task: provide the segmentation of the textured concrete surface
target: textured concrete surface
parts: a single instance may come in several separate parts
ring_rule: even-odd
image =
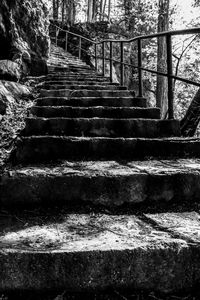
[[[32,214],[29,218],[18,215],[10,216],[9,222],[5,222],[1,218],[0,253],[1,272],[0,277],[0,289],[6,290],[19,289],[26,290],[31,289],[35,290],[58,289],[77,291],[87,289],[103,289],[109,287],[119,287],[167,292],[178,291],[182,289],[188,289],[200,283],[200,249],[199,245],[200,237],[199,223],[200,217],[199,213],[193,212],[182,213],[148,214],[139,216],[131,215],[123,215],[119,216],[95,214],[75,214],[58,216],[54,215],[51,220],[41,215],[36,216]]]
[[[169,158],[200,158],[200,139],[185,139],[181,138],[161,139],[128,138],[121,138],[79,137],[49,136],[32,136],[30,137],[25,137],[19,140],[17,144],[17,148],[15,152],[13,152],[12,158],[15,163],[26,163],[50,161],[60,159],[87,160],[103,160],[123,159],[128,160],[160,158],[164,159]]]
[[[27,136],[34,135],[53,135],[80,136],[87,137],[91,136],[102,137],[124,137],[128,138],[133,137],[158,138],[174,136],[180,136],[180,125],[178,120],[163,120],[141,119],[121,119],[99,118],[47,118],[31,117],[26,119],[26,126],[21,135]]]
[[[67,89],[51,90],[41,89],[40,93],[40,97],[67,97],[72,96],[72,92],[70,91],[73,91],[73,97],[121,97],[126,97],[131,96],[131,95],[130,91],[116,90],[88,90],[75,90]]]
[[[199,201],[200,189],[200,160],[162,160],[160,161],[141,161],[129,162],[104,161],[70,162],[67,161],[55,164],[11,168],[5,171],[1,178],[0,189],[1,201],[1,205],[6,206],[12,206],[16,207],[20,205],[26,206],[39,204],[44,205],[54,204],[58,205],[63,203],[70,206],[79,203],[91,203],[97,206],[102,205],[110,207],[116,207],[124,204],[133,205],[140,203],[145,203],[155,205],[160,205],[163,203],[183,201]]]
[[[75,97],[73,93],[71,93],[69,97],[47,97],[37,98],[36,102],[38,106],[50,105],[61,106],[65,105],[69,106],[81,106],[85,107],[92,106],[103,106],[107,107],[111,106],[120,107],[146,107],[147,105],[147,101],[145,98],[133,97],[119,97],[119,95],[116,97],[108,96],[110,97]]]
[[[89,118],[93,117],[108,118],[138,118],[159,119],[160,117],[160,109],[156,108],[145,108],[123,107],[105,107],[101,106],[85,107],[61,106],[60,107],[52,106],[35,106],[30,109],[30,113],[35,116],[40,117],[47,117],[45,118],[57,117],[82,118],[80,117]]]

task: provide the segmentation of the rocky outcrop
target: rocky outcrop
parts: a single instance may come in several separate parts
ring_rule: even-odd
[[[8,60],[1,60],[0,63],[0,79],[10,80],[14,81],[18,81],[20,78],[21,74],[20,70],[21,71],[20,65],[18,63]]]
[[[19,98],[23,96],[29,96],[31,92],[31,88],[26,86],[19,83],[7,81],[0,81],[0,114],[2,115],[6,113],[6,109],[9,104],[13,103]]]
[[[48,16],[48,11],[45,5],[42,1],[34,0],[1,0],[0,5],[0,60],[6,60],[8,59],[18,64],[22,74],[26,74],[30,73],[34,75],[39,75],[46,72],[46,65],[45,60],[48,56],[50,43],[48,29],[49,25]]]

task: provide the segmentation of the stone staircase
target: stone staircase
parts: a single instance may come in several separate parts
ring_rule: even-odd
[[[12,156],[13,165],[7,167],[0,179],[0,198],[3,211],[2,216],[0,242],[1,247],[0,254],[1,273],[0,278],[0,291],[49,291],[54,290],[70,292],[97,291],[109,288],[117,289],[146,290],[172,293],[192,289],[200,283],[200,217],[198,204],[200,192],[200,143],[198,139],[184,139],[180,137],[179,121],[175,120],[160,120],[160,112],[158,108],[148,108],[146,99],[137,97],[134,93],[98,74],[83,62],[58,48],[53,47],[49,64],[49,73],[42,84],[39,97],[35,101]]]

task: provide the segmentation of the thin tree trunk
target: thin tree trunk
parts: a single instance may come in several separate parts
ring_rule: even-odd
[[[87,21],[90,22],[92,21],[93,9],[93,0],[88,0],[88,4],[87,17]]]
[[[103,19],[103,0],[101,0],[100,3],[100,21],[104,20]]]
[[[65,8],[66,10],[65,0],[62,0],[62,23],[66,22],[65,21]]]
[[[108,20],[110,23],[110,19],[111,7],[111,0],[108,0]]]
[[[181,124],[181,132],[182,136],[186,137],[190,137],[194,136],[195,133],[200,120],[200,89],[198,89],[184,117],[181,121],[180,126]]]
[[[60,18],[59,17],[59,7],[60,1],[58,0],[56,0],[56,19]]]
[[[168,108],[167,107],[167,80],[168,79],[163,76],[158,75],[157,78],[156,98],[156,102],[157,106],[161,109],[161,117],[165,117],[167,113]],[[158,32],[167,31],[169,28],[169,0],[159,0],[159,4],[158,23]],[[166,48],[166,42],[165,37],[161,37],[159,38],[158,39],[157,60],[157,71],[164,72],[166,72],[166,55],[167,57]]]
[[[92,20],[95,21],[96,21],[97,11],[97,1],[95,0],[93,0],[93,4],[92,15]]]
[[[58,19],[57,10],[56,0],[53,0],[53,19],[56,20]]]
[[[103,21],[104,19],[106,7],[106,0],[104,0],[103,13]]]

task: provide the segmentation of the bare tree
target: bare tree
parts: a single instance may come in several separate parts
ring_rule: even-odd
[[[167,111],[168,110],[167,105],[167,80],[168,79],[163,76],[158,75],[157,78],[156,98],[156,102],[157,106],[161,109],[161,117],[166,117]],[[158,23],[157,31],[159,32],[166,31],[169,29],[169,0],[159,0]],[[165,37],[162,37],[158,38],[157,59],[157,71],[161,72],[165,72],[166,70],[166,55],[167,57],[166,48],[166,42]]]

